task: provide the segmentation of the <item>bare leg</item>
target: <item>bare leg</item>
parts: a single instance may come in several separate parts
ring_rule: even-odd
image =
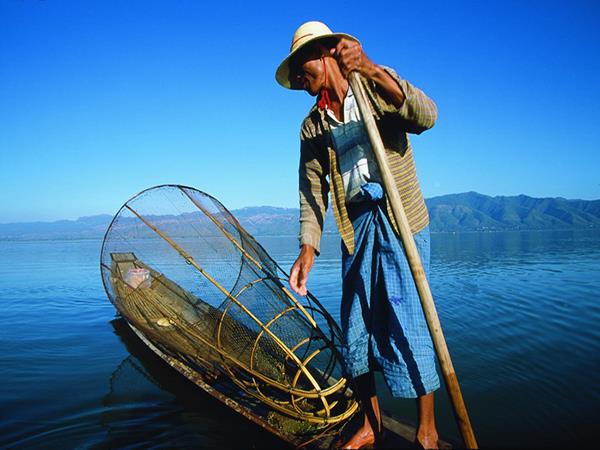
[[[374,379],[373,373],[367,373],[354,379],[354,390],[361,403],[364,415],[363,425],[357,431],[341,448],[344,449],[358,449],[366,445],[372,445],[377,442],[381,434],[382,429],[381,416],[377,397],[375,392]]]
[[[416,439],[416,443],[426,449],[438,449],[438,436],[435,423],[434,406],[434,393],[433,392],[417,398],[417,402],[419,421]]]

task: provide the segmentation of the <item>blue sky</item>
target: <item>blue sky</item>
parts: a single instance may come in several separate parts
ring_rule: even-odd
[[[332,29],[356,35],[373,61],[396,68],[399,74],[429,94],[439,106],[439,121],[433,129],[413,139],[419,177],[426,197],[472,190],[491,195],[557,196],[588,199],[600,199],[600,111],[600,2],[595,1],[329,2],[295,3],[269,2],[132,1],[0,0],[0,222],[50,220],[116,212],[123,202],[142,189],[162,183],[188,184],[217,197],[230,209],[254,205],[297,207],[297,172],[300,122],[314,100],[305,93],[285,90],[275,83],[274,71],[287,52],[294,29],[306,20],[324,20]]]

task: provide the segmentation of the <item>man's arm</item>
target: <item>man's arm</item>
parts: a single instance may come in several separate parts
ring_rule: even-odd
[[[306,283],[314,262],[315,255],[319,254],[321,236],[327,207],[329,185],[326,179],[328,171],[326,166],[319,156],[322,152],[318,151],[314,136],[303,126],[301,133],[301,142],[299,176],[300,213],[300,253],[290,272],[290,288],[300,295],[307,295]]]
[[[387,75],[405,94],[405,100],[399,109],[396,105],[387,102],[378,85],[373,91],[376,96],[379,96],[377,103],[384,114],[389,114],[394,115],[401,120],[407,132],[419,134],[433,127],[437,119],[437,107],[433,101],[422,91],[411,84],[407,81],[400,78],[393,69],[381,66],[379,66]]]
[[[391,69],[373,63],[367,56],[358,42],[347,39],[341,39],[336,47],[330,51],[337,59],[342,73],[346,77],[353,71],[357,71],[365,78],[375,85],[374,92],[379,98],[377,103],[384,114],[393,114],[399,118],[408,132],[419,134],[433,126],[437,119],[437,108],[434,102],[420,90],[401,78]]]

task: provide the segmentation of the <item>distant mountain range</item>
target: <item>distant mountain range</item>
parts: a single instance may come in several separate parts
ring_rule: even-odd
[[[570,200],[562,198],[534,198],[523,195],[515,196],[499,196],[493,197],[472,192],[434,197],[426,201],[430,214],[431,230],[435,232],[486,231],[600,228],[600,200]],[[63,220],[52,222],[36,222],[0,224],[0,240],[71,239],[102,238],[113,217],[104,214],[80,218],[76,220]],[[249,233],[255,235],[297,235],[299,209],[261,206],[241,208],[232,212]],[[338,233],[330,210],[325,221],[324,233]]]
[[[587,201],[583,200],[570,200],[562,198],[535,198],[523,195],[515,196],[498,196],[492,197],[474,192],[446,195],[432,198],[426,201],[430,213],[431,231],[451,231],[528,230],[582,228],[600,228],[600,200]]]
[[[113,216],[105,214],[92,216],[82,217],[76,220],[62,220],[51,222],[31,222],[0,224],[0,240],[25,240],[48,239],[79,239],[102,238]]]

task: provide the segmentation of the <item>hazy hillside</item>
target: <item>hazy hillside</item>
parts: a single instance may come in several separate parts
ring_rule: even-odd
[[[435,197],[427,200],[431,222],[431,230],[457,232],[466,231],[537,230],[543,229],[600,228],[600,200],[587,201],[583,200],[569,200],[562,198],[534,198],[523,195],[510,197],[502,196],[491,197],[473,192]],[[112,218],[110,215],[98,215],[71,220],[64,220],[53,222],[39,222],[0,224],[0,240],[52,239],[73,239],[102,238]],[[258,207],[248,207],[232,211],[243,226],[253,235],[298,235],[298,208]],[[325,233],[337,233],[336,226],[330,209],[325,222]],[[176,226],[177,219],[169,216],[169,222]],[[189,216],[183,220],[191,220]]]
[[[534,198],[523,195],[510,197],[502,196],[491,197],[473,192],[435,197],[426,201],[430,212],[431,229],[435,231],[468,231],[491,230],[524,230],[574,228],[593,228],[600,227],[600,200],[589,201],[579,200],[569,200],[562,198]]]
[[[249,233],[255,235],[297,235],[299,227],[299,210],[296,208],[281,208],[264,206],[258,207],[248,207],[232,211],[234,215]],[[337,232],[333,215],[330,209],[326,217],[324,231],[326,233],[333,233]]]
[[[71,239],[102,238],[113,216],[105,214],[93,216],[83,217],[76,220],[63,220],[52,222],[34,222],[18,223],[0,224],[0,239],[4,240],[11,239],[23,240],[36,239]]]

